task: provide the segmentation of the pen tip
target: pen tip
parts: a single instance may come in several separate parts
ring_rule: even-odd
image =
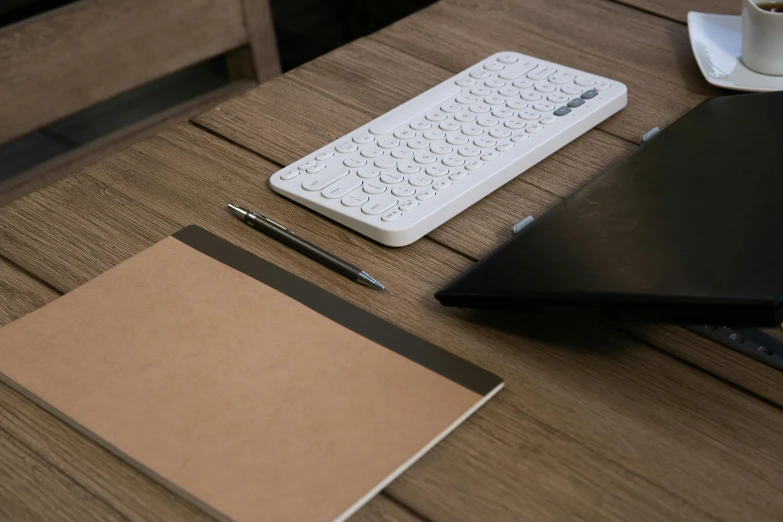
[[[358,282],[366,286],[372,287],[381,290],[385,290],[385,286],[370,276],[365,272],[360,272]]]

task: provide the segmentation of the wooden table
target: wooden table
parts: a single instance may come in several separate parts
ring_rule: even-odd
[[[377,33],[343,47],[163,133],[0,209],[0,325],[30,312],[191,222],[202,226],[453,352],[505,377],[506,389],[355,516],[355,520],[418,521],[498,520],[565,521],[781,520],[783,513],[783,379],[778,372],[676,326],[580,323],[542,324],[501,315],[490,319],[438,306],[432,294],[507,236],[510,225],[523,216],[541,214],[617,159],[634,150],[642,133],[655,126],[663,127],[706,98],[723,94],[703,81],[691,54],[685,22],[686,9],[679,0],[579,0],[445,0]],[[620,80],[629,86],[629,107],[411,246],[399,249],[384,248],[270,192],[266,180],[274,171],[381,114],[479,60],[499,50],[516,50]],[[0,520],[209,520],[205,515],[5,387],[0,385]],[[384,295],[365,290],[236,222],[223,209],[231,201],[262,210],[380,277],[390,290]],[[738,12],[739,0],[693,0],[687,7],[708,11]]]

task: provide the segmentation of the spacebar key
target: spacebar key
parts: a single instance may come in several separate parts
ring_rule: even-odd
[[[431,90],[421,94],[405,103],[392,110],[373,121],[369,129],[372,134],[379,135],[388,134],[400,125],[414,118],[431,109],[438,108],[439,104],[459,94],[463,90],[455,85],[447,85],[439,86]]]

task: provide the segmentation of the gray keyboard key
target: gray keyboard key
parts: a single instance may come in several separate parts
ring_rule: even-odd
[[[580,98],[586,99],[588,100],[593,98],[599,94],[597,90],[594,89],[590,89],[582,94]]]
[[[563,116],[571,112],[570,108],[564,106],[559,108],[552,113],[556,116]]]
[[[582,99],[580,98],[576,98],[567,103],[568,107],[575,108],[580,106],[584,104],[586,102]]]

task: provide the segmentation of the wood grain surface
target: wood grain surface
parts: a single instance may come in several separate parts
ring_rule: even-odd
[[[643,11],[662,16],[677,21],[687,23],[687,12],[692,11],[720,14],[735,15],[739,15],[741,11],[741,0],[691,0],[687,1],[677,0],[613,0],[620,3],[635,7]]]
[[[506,377],[507,389],[387,489],[416,512],[435,520],[586,520],[592,517],[608,520],[776,519],[781,507],[773,486],[783,477],[781,429],[783,420],[778,409],[620,332],[592,323],[561,325],[500,316],[474,315],[438,307],[431,294],[469,264],[469,259],[427,238],[401,250],[383,248],[280,198],[269,190],[265,180],[278,166],[191,126],[159,135],[0,210],[2,255],[65,292],[186,224],[196,223],[423,337]],[[386,296],[362,289],[233,220],[222,208],[229,200],[261,208],[307,237],[384,279],[390,290]],[[59,256],[43,265],[34,252],[56,250]],[[49,232],[55,215],[63,224],[56,235]]]

